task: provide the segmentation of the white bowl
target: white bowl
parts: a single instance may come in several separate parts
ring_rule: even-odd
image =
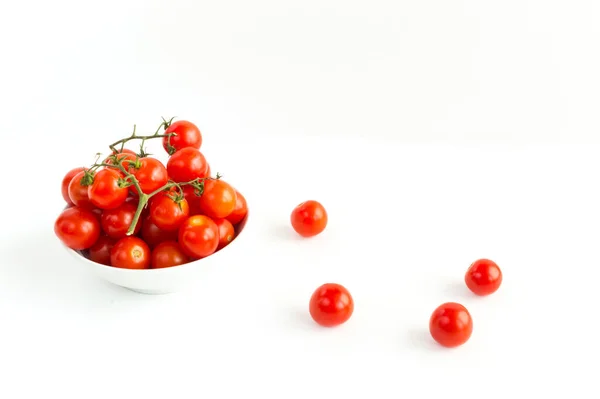
[[[166,268],[137,270],[133,269],[126,269],[103,265],[92,261],[87,258],[79,251],[73,250],[63,245],[72,256],[84,266],[101,278],[113,284],[144,294],[165,294],[172,293],[188,288],[208,273],[210,269],[229,263],[227,259],[234,256],[239,247],[237,242],[245,236],[243,232],[249,216],[249,212],[236,228],[237,234],[234,240],[224,248],[209,256],[186,264]]]

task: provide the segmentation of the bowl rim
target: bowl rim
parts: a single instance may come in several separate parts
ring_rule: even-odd
[[[231,246],[234,242],[239,240],[239,235],[236,235],[236,238],[225,247],[206,257],[194,260],[190,262],[179,265],[162,268],[132,269],[115,267],[115,266],[101,264],[93,261],[82,254],[81,251],[75,250],[67,246],[59,240],[65,249],[73,256],[79,258],[86,263],[98,268],[119,272],[130,273],[135,273],[150,272],[155,274],[162,273],[168,273],[174,270],[180,270],[186,266],[191,267],[199,262],[205,261],[205,259],[212,258]],[[240,233],[247,228],[247,224],[250,212],[248,208],[246,215],[238,224],[243,226]],[[68,206],[62,210],[68,209]]]

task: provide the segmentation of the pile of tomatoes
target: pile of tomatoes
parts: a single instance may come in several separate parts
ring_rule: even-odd
[[[134,269],[162,268],[176,266],[209,256],[225,247],[233,241],[243,226],[248,211],[245,196],[218,176],[212,178],[209,164],[201,151],[202,135],[197,126],[186,120],[171,122],[163,121],[156,134],[149,136],[131,136],[118,142],[121,146],[111,145],[112,155],[88,168],[79,167],[67,172],[62,181],[62,194],[67,206],[57,218],[54,228],[55,234],[67,247],[80,252],[94,262],[119,268]],[[146,140],[162,138],[162,145],[169,157],[166,165],[145,153],[143,146]],[[139,153],[124,147],[125,143],[142,140]],[[164,132],[159,134],[161,126]]]

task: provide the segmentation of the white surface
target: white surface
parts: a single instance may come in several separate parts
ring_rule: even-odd
[[[531,396],[597,397],[597,387],[592,383],[598,360],[598,243],[600,239],[599,147],[600,65],[600,6],[597,1],[324,1],[285,2],[277,1],[128,1],[95,3],[69,1],[4,3],[0,27],[3,61],[0,66],[0,105],[5,189],[0,210],[0,397],[134,398],[267,398],[410,397],[504,398],[519,393]],[[204,151],[212,166],[246,195],[253,213],[246,232],[244,257],[212,273],[191,292],[165,296],[144,296],[109,285],[78,267],[53,236],[52,225],[62,204],[58,186],[64,172],[88,161],[109,142],[129,133],[132,124],[150,132],[162,116],[175,115],[197,122],[205,137]],[[474,333],[468,344],[454,351],[437,348],[426,333],[429,315],[437,305],[450,300],[461,301],[474,315]],[[346,285],[357,302],[353,318],[341,328],[326,331],[313,326],[306,310],[312,290],[328,280]],[[290,210],[309,197],[323,201],[331,217],[326,233],[311,240],[295,240],[288,223]],[[481,256],[497,260],[506,277],[499,292],[487,298],[472,298],[461,283],[468,264]]]

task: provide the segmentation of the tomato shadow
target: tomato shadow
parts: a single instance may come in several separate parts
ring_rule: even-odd
[[[430,334],[428,330],[423,328],[412,328],[407,331],[406,338],[407,342],[410,347],[416,348],[420,350],[435,351],[441,351],[442,347],[434,341]]]
[[[286,309],[285,311],[286,317],[282,318],[285,322],[286,326],[295,331],[301,330],[304,331],[316,331],[324,329],[315,323],[311,317],[307,309],[293,308],[291,309]]]
[[[3,260],[0,270],[3,280],[3,284],[17,296],[25,296],[28,302],[39,304],[44,307],[57,305],[82,309],[101,308],[105,305],[111,306],[116,302],[120,302],[124,300],[138,302],[143,301],[145,296],[107,282],[97,277],[69,255],[55,236],[50,232],[12,237],[10,245],[4,249]]]
[[[440,288],[442,293],[449,298],[449,301],[462,302],[471,300],[476,297],[468,288],[464,282],[454,281],[446,283]]]
[[[274,224],[270,229],[269,233],[273,238],[278,240],[282,239],[290,241],[301,241],[305,239],[305,238],[296,233],[293,229],[289,224]]]

